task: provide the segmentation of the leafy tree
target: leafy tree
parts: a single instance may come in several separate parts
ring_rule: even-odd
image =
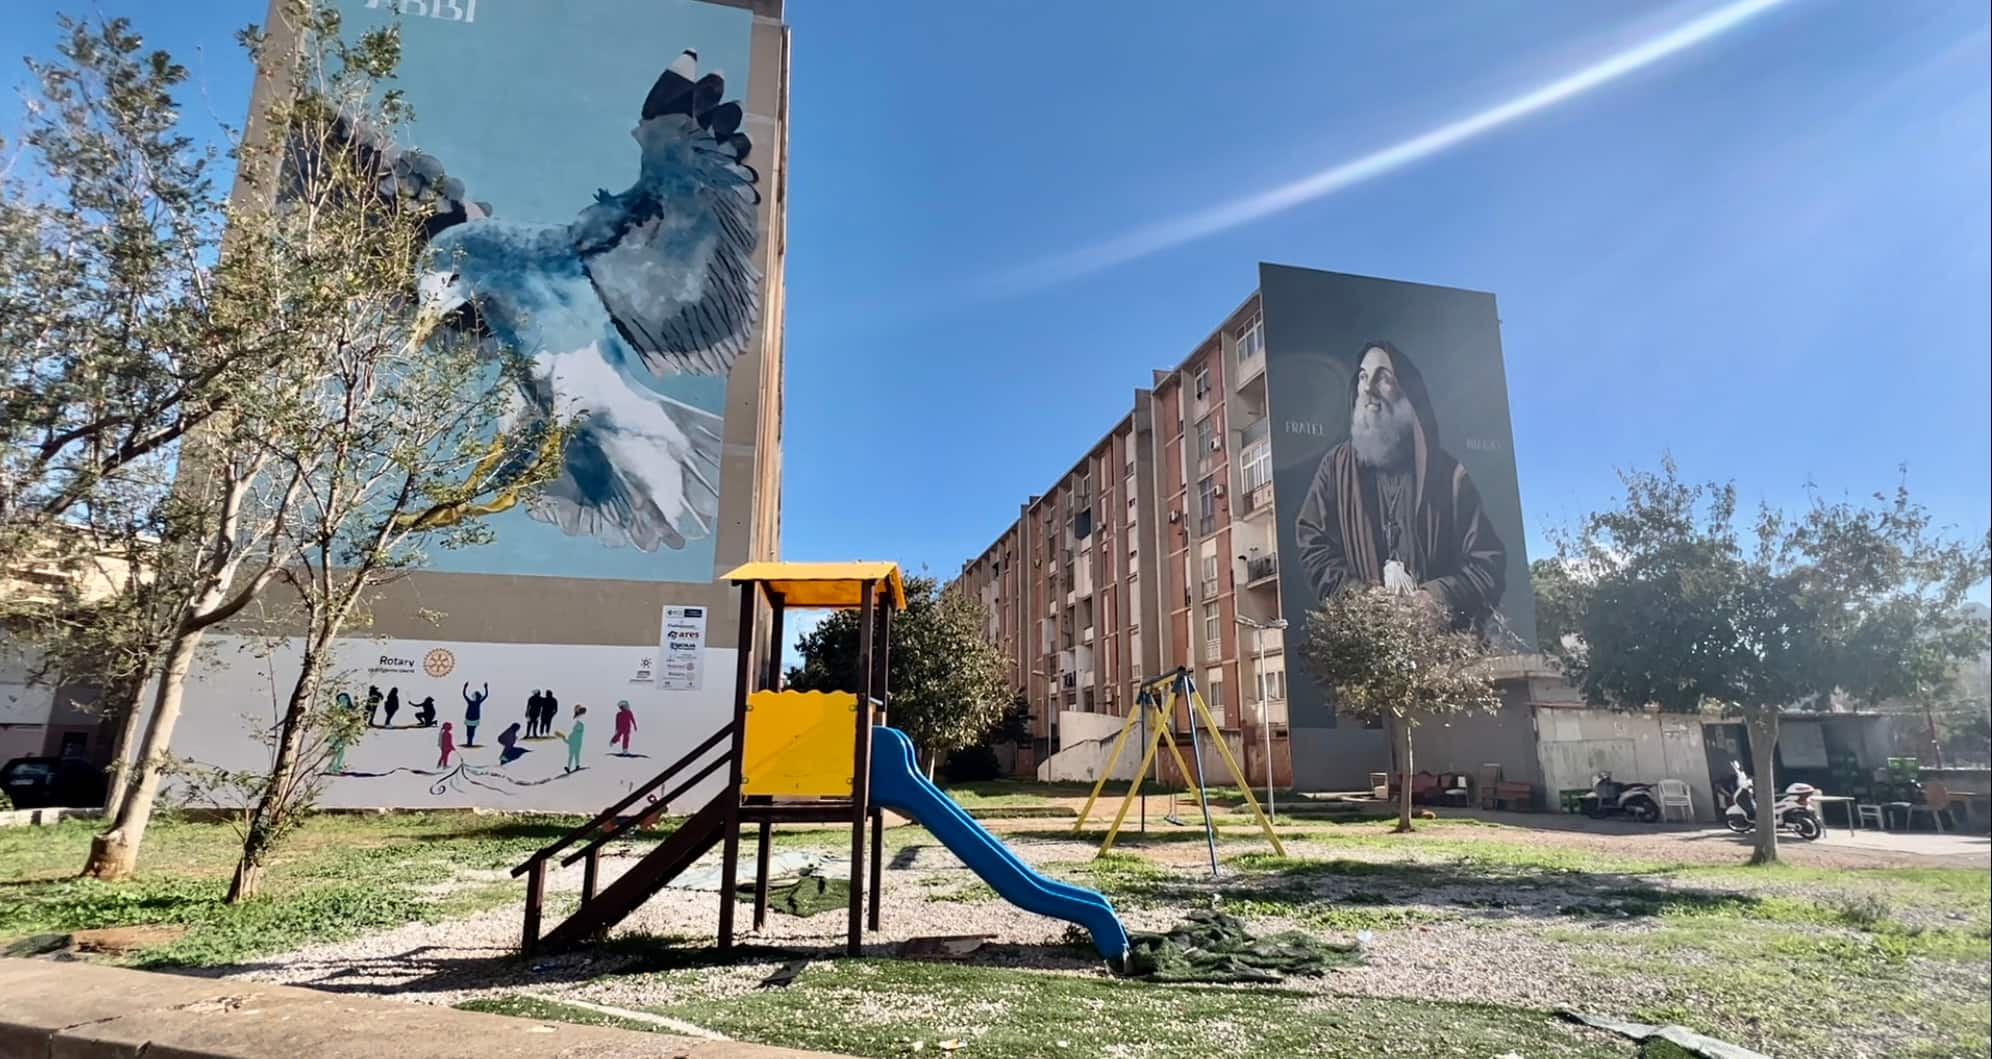
[[[1484,663],[1487,653],[1475,634],[1453,630],[1443,614],[1423,597],[1374,586],[1347,589],[1328,598],[1310,615],[1300,647],[1300,660],[1315,680],[1332,691],[1340,712],[1387,722],[1403,780],[1399,797],[1398,832],[1411,831],[1412,729],[1425,718],[1476,710],[1491,712],[1500,706],[1499,694]]]
[[[1568,661],[1583,610],[1588,602],[1585,593],[1589,583],[1577,573],[1573,565],[1558,557],[1536,559],[1530,565],[1530,581],[1535,598],[1538,641],[1542,653],[1559,660]]]
[[[425,544],[460,548],[492,539],[482,518],[552,477],[565,431],[524,426],[492,436],[527,373],[523,357],[485,342],[474,329],[445,326],[422,306],[412,282],[423,264],[435,200],[375,191],[398,183],[374,141],[389,138],[405,113],[382,88],[399,59],[399,39],[388,31],[344,41],[336,11],[304,4],[290,13],[288,84],[264,120],[286,146],[284,178],[269,222],[284,254],[279,276],[299,288],[341,292],[335,318],[292,345],[286,367],[301,374],[283,387],[282,414],[266,417],[270,459],[298,486],[300,503],[274,548],[291,613],[304,626],[299,670],[273,736],[270,766],[237,782],[251,804],[229,901],[255,896],[267,857],[313,803],[323,782],[320,764],[361,734],[334,704],[340,682],[331,671],[336,642],[348,628],[368,622],[367,606],[378,586],[425,562]],[[269,48],[269,38],[253,36],[256,48]]]
[[[1593,703],[1684,712],[1711,711],[1739,714],[1751,733],[1756,781],[1766,810],[1753,861],[1775,861],[1778,843],[1767,813],[1775,787],[1773,756],[1783,710],[1827,708],[1838,694],[1869,704],[1946,685],[1961,658],[1983,650],[1985,629],[1960,608],[1968,591],[1987,577],[1987,541],[1958,542],[1939,530],[1903,487],[1860,504],[1816,498],[1795,516],[1763,506],[1747,526],[1740,525],[1734,485],[1684,483],[1670,458],[1656,472],[1622,472],[1625,493],[1615,507],[1589,515],[1560,557],[1583,585],[1570,668]]]
[[[228,404],[231,376],[254,373],[276,358],[296,331],[290,315],[231,313],[225,303],[236,293],[215,270],[227,221],[216,152],[182,130],[178,94],[188,72],[163,51],[148,51],[125,19],[89,22],[63,17],[54,59],[28,61],[34,80],[17,143],[0,147],[0,337],[0,563],[47,544],[49,531],[103,500],[105,486],[157,490],[162,468],[169,477],[181,441]]]
[[[156,536],[147,579],[78,622],[65,650],[114,646],[116,683],[128,693],[157,677],[141,746],[84,873],[114,879],[131,873],[163,779],[188,676],[207,630],[239,616],[275,582],[291,589],[281,616],[305,626],[305,665],[274,737],[272,766],[256,791],[234,896],[251,894],[262,858],[316,789],[305,746],[327,712],[324,664],[334,641],[384,577],[420,561],[425,538],[452,545],[483,539],[477,515],[540,481],[563,434],[557,429],[522,440],[487,436],[516,380],[517,357],[479,344],[473,328],[443,327],[421,309],[414,283],[426,222],[441,204],[389,177],[387,159],[355,129],[390,130],[407,115],[397,92],[381,91],[399,56],[398,36],[386,29],[343,42],[336,11],[318,0],[294,0],[270,36],[252,28],[242,36],[269,91],[230,152],[237,185],[225,203],[208,177],[213,156],[191,148],[174,95],[186,73],[163,52],[147,52],[125,21],[65,22],[59,61],[36,68],[42,91],[30,107],[25,141],[55,192],[42,199],[8,184],[0,251],[48,286],[4,285],[8,418],[0,433],[0,529],[10,542],[44,539],[50,526],[79,524],[122,531],[127,541]],[[17,400],[18,382],[40,395]]]
[[[920,752],[931,777],[937,757],[978,743],[1002,720],[1011,703],[1006,660],[1000,650],[983,639],[985,616],[975,602],[955,593],[943,593],[935,579],[922,575],[906,577],[907,610],[893,617],[889,658],[890,723],[906,732]],[[800,690],[855,690],[859,685],[858,661],[859,623],[856,611],[840,611],[829,616],[799,642],[802,664],[788,671],[788,684]]]

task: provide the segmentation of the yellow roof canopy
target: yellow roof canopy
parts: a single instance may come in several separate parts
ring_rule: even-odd
[[[862,604],[866,582],[881,583],[883,593],[882,604],[905,610],[906,600],[900,570],[896,563],[883,561],[832,563],[762,561],[745,563],[724,576],[730,582],[760,582],[769,592],[778,594],[787,608],[856,608]]]

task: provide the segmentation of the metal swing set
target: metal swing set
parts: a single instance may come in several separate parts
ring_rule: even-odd
[[[1213,877],[1219,874],[1214,825],[1208,802],[1198,729],[1200,721],[1275,853],[1285,857],[1285,849],[1248,784],[1187,668],[1181,667],[1140,684],[1134,709],[1129,711],[1096,782],[1072,829],[1075,835],[1083,829],[1132,734],[1139,728],[1144,750],[1140,765],[1096,856],[1103,856],[1111,849],[1137,797],[1146,800],[1143,791],[1151,766],[1159,768],[1158,753],[1166,747],[1184,778],[1194,777]],[[1179,703],[1188,703],[1188,732],[1192,753],[1188,762],[1181,753],[1174,719]]]

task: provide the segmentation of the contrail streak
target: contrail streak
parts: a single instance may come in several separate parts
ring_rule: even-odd
[[[1319,171],[1298,180],[1200,210],[1142,226],[1114,238],[1013,269],[993,279],[988,294],[1015,294],[1082,277],[1290,209],[1444,152],[1469,139],[1577,97],[1680,52],[1717,37],[1786,1],[1782,0],[1737,0],[1556,80],[1452,122],[1355,159]]]

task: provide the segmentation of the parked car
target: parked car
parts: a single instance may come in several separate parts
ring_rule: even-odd
[[[16,757],[0,767],[0,786],[15,808],[101,808],[107,792],[107,778],[104,770],[84,759],[46,756]]]

